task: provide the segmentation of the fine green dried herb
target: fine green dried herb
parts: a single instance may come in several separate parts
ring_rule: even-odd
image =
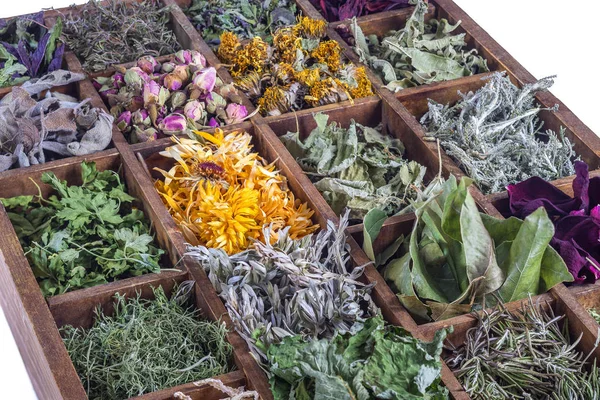
[[[264,361],[266,352],[271,344],[279,342],[285,337],[299,334],[308,338],[330,338],[337,332],[354,332],[361,327],[364,320],[375,313],[376,308],[370,296],[372,285],[366,285],[358,281],[363,273],[364,265],[352,269],[349,265],[350,257],[346,242],[347,215],[342,215],[339,227],[329,221],[326,229],[298,240],[289,239],[289,227],[278,232],[278,240],[273,244],[256,241],[253,248],[231,256],[221,249],[207,248],[203,246],[189,247],[187,255],[199,261],[205,269],[212,284],[226,304],[230,316],[236,329],[245,340],[258,360]],[[264,229],[264,237],[271,238],[274,234],[267,225]]]
[[[111,0],[107,3],[93,0],[89,2],[65,16],[64,25],[65,40],[69,47],[83,62],[83,66],[86,70],[94,72],[103,70],[111,65],[134,61],[143,56],[148,55],[155,57],[174,53],[181,48],[175,35],[168,25],[170,18],[170,7],[163,7],[160,0],[146,0],[142,2],[122,2],[115,0]]]
[[[460,24],[451,25],[446,19],[439,19],[432,18],[425,23],[425,15],[427,11],[428,3],[422,0],[418,0],[415,10],[402,29],[386,33],[381,39],[372,34],[366,38],[354,17],[350,26],[353,38],[354,49],[364,63],[370,66],[383,80],[389,90],[396,91],[407,88],[435,82],[450,80],[483,72],[489,71],[486,60],[477,54],[477,49],[466,51],[465,33],[451,34]]]
[[[219,37],[225,31],[233,32],[242,40],[259,36],[269,43],[272,43],[272,33],[279,27],[293,25],[296,19],[297,9],[295,1],[291,0],[193,0],[190,6],[184,12],[208,44],[212,46],[218,46],[220,42]]]
[[[587,310],[592,317],[596,320],[596,322],[600,324],[600,312],[598,308],[590,308]]]
[[[416,197],[417,191],[422,185],[426,168],[414,161],[403,159],[404,147],[400,140],[383,134],[381,124],[374,128],[361,125],[352,120],[348,129],[343,128],[334,122],[327,124],[329,115],[318,113],[313,116],[317,126],[303,142],[298,132],[289,132],[281,137],[282,141],[332,207],[336,213],[341,214],[345,208],[351,208],[350,218],[361,220],[370,209],[377,208],[383,210],[386,215],[393,215],[406,206]]]
[[[477,400],[503,399],[560,400],[598,400],[600,393],[600,375],[595,360],[591,367],[587,361],[598,344],[587,354],[580,352],[576,348],[582,336],[572,343],[569,336],[568,323],[564,315],[555,315],[552,309],[546,305],[534,304],[531,297],[519,312],[511,312],[500,305],[492,311],[473,315],[478,320],[477,325],[467,331],[465,343],[452,351],[446,361],[462,383],[470,398]]]
[[[441,363],[440,358],[443,342],[446,336],[446,330],[438,330],[432,343],[424,343],[414,338],[402,328],[386,325],[381,317],[374,317],[367,320],[363,328],[350,334],[336,336],[330,340],[326,339],[307,341],[300,335],[284,338],[281,343],[270,347],[267,354],[271,369],[271,387],[275,400],[302,399],[309,400],[331,399],[350,400],[391,399],[416,400],[422,399],[435,400],[448,399],[448,390],[441,385]]]
[[[226,340],[227,331],[223,323],[203,320],[198,311],[187,305],[193,282],[184,282],[170,300],[161,287],[153,289],[155,300],[148,300],[138,297],[127,299],[119,294],[115,294],[115,310],[113,315],[105,315],[100,308],[96,310],[96,317],[92,328],[85,329],[68,326],[61,328],[64,343],[90,399],[124,399],[226,373],[232,370],[232,347]]]
[[[58,192],[46,199],[41,196],[22,196],[1,199],[44,295],[51,296],[145,273],[160,271],[159,260],[164,251],[156,247],[148,225],[142,211],[133,207],[132,203],[135,199],[126,193],[126,189],[116,172],[110,170],[98,172],[95,163],[82,162],[82,186],[69,186],[66,181],[61,181],[51,172],[43,174],[41,180]]]
[[[573,278],[560,256],[549,244],[554,234],[553,224],[542,207],[527,217],[524,221],[513,217],[501,220],[480,213],[468,189],[471,182],[468,178],[463,178],[458,186],[455,178],[451,177],[441,187],[438,192],[423,203],[414,205],[417,220],[409,237],[402,237],[375,258],[371,247],[366,246],[367,254],[380,265],[385,264],[383,275],[394,287],[401,302],[414,315],[425,320],[439,320],[470,312],[474,308],[495,303],[495,295],[505,302],[515,301],[547,291],[560,282],[571,282]],[[365,244],[371,245],[379,233],[383,221],[378,219],[376,210],[374,217],[369,213],[365,219]],[[387,262],[399,250],[399,257]]]
[[[535,99],[536,93],[548,90],[553,84],[552,77],[542,79],[535,83],[524,85],[522,89],[516,87],[504,73],[493,73],[483,87],[474,93],[461,94],[461,99],[455,105],[445,105],[429,100],[429,111],[422,117],[421,122],[427,130],[427,138],[438,138],[444,149],[475,182],[484,193],[488,194],[504,190],[507,185],[523,181],[534,176],[550,181],[576,173],[573,164],[576,158],[573,145],[565,135],[563,126],[558,133],[551,130],[542,131],[543,124],[538,115],[541,111],[551,111],[556,110],[541,107]]]

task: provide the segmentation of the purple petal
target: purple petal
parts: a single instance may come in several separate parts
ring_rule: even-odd
[[[520,218],[524,218],[540,207],[544,207],[550,216],[561,216],[566,215],[571,211],[579,209],[580,200],[572,198],[561,191],[548,182],[538,177],[533,177],[520,183],[507,186],[509,197],[511,214]]]
[[[26,48],[24,40],[20,40],[17,49],[19,57],[19,62],[25,66],[29,73],[32,69],[32,63],[30,57],[30,56]]]
[[[62,42],[61,44],[59,44],[54,53],[54,54],[53,58],[48,67],[48,71],[46,72],[52,72],[57,70],[61,68],[62,67],[63,53],[64,55],[65,46]]]

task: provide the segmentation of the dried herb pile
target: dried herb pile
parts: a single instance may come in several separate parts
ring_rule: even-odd
[[[54,26],[49,29],[44,25],[43,10],[37,13],[8,19],[0,19],[0,88],[22,83],[32,78],[40,77],[61,68],[64,51],[64,45],[60,39],[62,31],[62,20],[58,18]]]
[[[91,106],[89,99],[79,100],[71,96],[54,91],[48,91],[45,96],[40,96],[41,92],[84,79],[84,75],[61,70],[57,70],[40,78],[31,79],[20,86],[13,87],[11,93],[0,99],[0,172],[13,168],[25,167],[71,156],[82,156],[104,150],[111,143],[113,117],[102,110]]]
[[[93,72],[101,71],[114,64],[130,62],[147,55],[155,57],[174,53],[180,49],[175,35],[168,25],[170,18],[170,8],[161,6],[161,0],[146,0],[142,2],[123,2],[116,0],[105,2],[91,0],[83,6],[78,6],[64,16],[64,35],[65,41],[71,50],[75,52],[82,62],[83,67],[88,71]]]
[[[411,5],[411,0],[350,0],[346,1],[342,0],[309,0],[323,15],[329,22],[341,21],[355,17],[407,7]]]
[[[69,186],[66,181],[59,180],[52,171],[42,174],[42,182],[51,186],[57,192],[46,199],[38,196],[19,196],[1,200],[6,210],[44,296],[51,296],[82,288],[93,286],[146,273],[160,271],[159,260],[164,251],[156,247],[143,212],[132,206],[134,198],[127,194],[125,186],[115,171],[97,171],[95,163],[82,162],[81,167],[82,184]]]
[[[600,310],[597,308],[589,308],[587,310],[594,319],[598,323],[600,324]]]
[[[150,141],[168,135],[191,134],[192,130],[238,123],[251,116],[242,103],[242,99],[233,84],[225,84],[217,75],[215,68],[207,66],[205,58],[199,52],[191,50],[180,50],[172,60],[161,64],[153,56],[145,56],[139,59],[136,66],[113,74],[111,77],[97,77],[93,83],[109,107],[118,127],[130,143]]]
[[[520,218],[525,218],[539,207],[544,207],[554,224],[555,231],[551,244],[564,260],[576,283],[594,283],[600,278],[600,177],[594,177],[590,179],[587,164],[578,161],[574,163],[577,176],[572,183],[574,197],[567,195],[542,178],[534,177],[520,183],[508,186],[510,214]]]
[[[551,130],[542,131],[543,125],[538,116],[541,111],[550,111],[555,110],[541,107],[535,99],[536,93],[545,91],[554,84],[552,78],[544,78],[535,83],[518,88],[503,74],[494,72],[482,88],[473,93],[461,94],[461,99],[453,105],[443,105],[431,100],[429,102],[429,110],[421,120],[427,131],[427,137],[439,139],[443,148],[474,181],[485,194],[493,193],[503,190],[507,185],[519,182],[534,176],[547,180],[552,180],[574,174],[573,163],[576,157],[572,144],[565,135],[563,127],[558,133]]]
[[[226,373],[232,370],[232,347],[226,340],[227,331],[223,323],[211,322],[202,319],[198,311],[186,305],[190,293],[184,283],[170,300],[160,286],[153,290],[155,300],[145,300],[139,296],[127,299],[123,295],[115,294],[115,314],[107,316],[98,308],[93,326],[89,329],[75,328],[69,325],[61,328],[64,343],[90,399],[124,399]]]
[[[486,60],[478,54],[476,49],[466,50],[465,33],[455,34],[451,33],[461,24],[452,25],[445,19],[437,19],[433,18],[425,22],[428,5],[424,0],[418,0],[415,10],[402,29],[387,32],[383,37],[379,38],[375,35],[365,37],[356,19],[352,20],[350,27],[355,51],[359,56],[362,62],[370,66],[381,78],[389,90],[396,91],[407,88],[435,82],[450,80],[483,72],[489,71]]]
[[[224,301],[236,330],[247,342],[251,350],[259,360],[265,361],[266,353],[269,346],[289,336],[300,335],[304,338],[330,338],[336,333],[357,332],[367,317],[374,315],[375,307],[370,296],[371,287],[357,281],[363,273],[364,265],[348,271],[350,257],[346,242],[347,215],[343,215],[338,226],[329,221],[327,228],[298,240],[291,238],[289,228],[280,231],[274,244],[255,241],[254,246],[243,252],[231,255],[220,249],[207,248],[203,246],[189,247],[187,255],[201,263],[214,287]],[[271,229],[265,225],[263,237],[271,237]]]
[[[575,348],[581,337],[572,342],[568,332],[568,322],[564,315],[555,315],[553,311],[539,304],[534,304],[531,299],[519,312],[511,312],[500,306],[490,312],[485,312],[481,315],[474,315],[478,321],[476,326],[468,330],[466,336],[466,343],[455,349],[446,359],[448,365],[458,377],[469,396],[475,400],[502,399],[562,400],[586,400],[597,399],[600,392],[600,373],[595,362],[590,366],[587,361],[591,354],[583,354]]]
[[[416,188],[421,187],[426,168],[415,162],[403,159],[404,147],[400,140],[382,134],[382,124],[374,128],[361,125],[352,120],[347,130],[334,122],[328,124],[328,114],[317,113],[313,116],[318,126],[302,141],[299,132],[289,132],[280,138],[337,214],[341,214],[346,207],[351,209],[350,218],[361,220],[370,209],[377,208],[383,210],[388,215],[392,215],[408,205],[416,197]]]
[[[396,291],[401,303],[415,316],[424,320],[440,320],[467,313],[482,306],[496,303],[496,297],[505,302],[517,301],[546,291],[561,282],[569,282],[573,279],[561,257],[549,244],[554,234],[554,227],[545,210],[541,207],[522,220],[513,217],[502,220],[480,213],[468,189],[471,181],[464,177],[457,186],[455,177],[450,177],[429,200],[414,205],[417,220],[409,237],[402,237],[375,258],[371,247],[379,232],[386,216],[381,210],[373,210],[365,218],[364,235],[367,254],[381,266],[385,265],[382,272],[384,277]],[[400,258],[392,258],[397,253]]]
[[[267,43],[258,36],[244,43],[232,32],[226,32],[221,35],[221,41],[217,54],[221,61],[228,65],[236,86],[246,93],[264,116],[278,115],[300,109],[314,107],[373,95],[372,88],[364,67],[358,67],[346,62],[340,46],[336,41],[326,39],[326,22],[299,16],[297,25],[278,29],[273,36],[273,46]]]
[[[424,343],[414,338],[403,329],[386,325],[381,317],[375,317],[367,320],[362,328],[355,332],[336,336],[330,340],[325,339],[306,341],[299,335],[284,338],[282,342],[270,347],[267,354],[271,366],[271,386],[275,400],[294,399],[313,399],[317,400],[326,398],[367,400],[379,398],[415,400],[420,399],[442,400],[449,398],[447,389],[441,385],[441,360],[442,344],[446,334],[445,330],[438,331],[432,343]]]
[[[314,231],[318,227],[311,222],[312,212],[305,203],[300,202],[288,188],[286,178],[276,170],[274,164],[269,164],[251,147],[252,135],[243,131],[236,131],[226,134],[217,128],[214,134],[195,131],[200,141],[172,137],[176,145],[166,148],[160,155],[174,160],[174,166],[168,171],[157,169],[165,178],[155,181],[155,186],[172,216],[181,229],[188,243],[221,249],[228,254],[235,254],[248,248],[254,240],[266,241],[275,240],[280,229],[288,228],[288,234],[294,239],[300,238]],[[271,225],[271,236],[264,236],[264,225]]]
[[[260,37],[272,44],[272,34],[278,27],[293,25],[296,18],[297,8],[295,0],[194,0],[184,12],[206,42],[212,46],[217,46],[220,42],[219,37],[225,31],[233,32],[242,40]]]

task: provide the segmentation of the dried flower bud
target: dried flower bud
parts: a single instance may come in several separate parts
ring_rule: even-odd
[[[124,78],[126,84],[131,87],[137,90],[141,89],[144,83],[148,82],[150,80],[148,75],[138,67],[133,67],[126,71]]]
[[[154,57],[148,55],[140,58],[137,62],[137,67],[138,67],[143,71],[148,74],[151,74],[159,70],[160,66],[160,65]]]
[[[223,108],[227,106],[227,101],[221,96],[217,93],[215,92],[211,92],[206,98],[206,108],[208,112],[214,114],[218,108]]]
[[[149,106],[147,105],[158,103],[160,90],[161,88],[157,82],[153,81],[149,81],[143,85],[143,98],[144,106]]]
[[[109,95],[114,95],[118,94],[118,90],[114,88],[110,88],[110,89],[103,90],[98,93],[105,99],[108,99]]]
[[[151,127],[142,130],[139,126],[134,126],[134,131],[131,136],[131,143],[141,143],[158,139],[158,132],[155,128]]]
[[[172,74],[176,75],[182,81],[182,85],[187,83],[189,80],[191,75],[189,66],[185,65],[177,65],[172,72]]]
[[[232,124],[242,122],[248,115],[247,108],[243,105],[232,103],[227,106],[225,110],[227,115],[225,120],[226,124]]]
[[[170,96],[170,92],[167,88],[163,87],[160,87],[159,92],[158,104],[161,106],[164,106]]]
[[[219,122],[213,117],[211,117],[208,124],[211,127],[215,128],[220,126]]]
[[[142,108],[144,104],[144,101],[142,96],[135,96],[133,97],[132,97],[129,103],[126,108],[128,110],[133,112],[138,110]]]
[[[132,121],[134,125],[141,125],[148,126],[152,123],[151,122],[148,111],[144,109],[142,109],[135,111],[132,115]]]
[[[191,60],[190,64],[196,65],[201,67],[202,68],[206,67],[207,63],[205,58],[202,54],[197,51],[193,50],[191,50]]]
[[[116,122],[116,124],[118,128],[121,132],[125,132],[129,130],[131,125],[132,115],[131,111],[126,111],[122,113],[121,113]]]
[[[206,113],[204,109],[204,103],[195,100],[187,103],[184,108],[184,115],[191,120],[195,122],[200,121],[204,116],[205,118]]]
[[[183,106],[187,101],[188,99],[187,95],[182,91],[176,91],[172,93],[169,99],[170,106],[173,110]]]
[[[186,131],[187,127],[187,123],[186,119],[183,115],[174,113],[167,116],[160,122],[158,127],[164,134],[169,135],[173,135],[180,134]]]
[[[163,83],[166,88],[172,91],[180,90],[183,85],[183,83],[179,76],[173,73],[168,73],[164,78],[164,79]]]
[[[173,71],[175,69],[176,65],[174,62],[166,62],[162,64],[161,69],[160,71],[163,73],[169,73]]]
[[[124,86],[125,86],[126,83],[124,78],[124,74],[117,72],[111,77],[113,87],[119,89]]]
[[[194,86],[199,89],[203,90],[206,92],[211,92],[215,86],[216,82],[216,68],[210,67],[202,70],[198,71],[194,74],[193,81]]]
[[[175,59],[178,63],[183,64],[190,64],[192,59],[192,55],[190,50],[179,50],[175,55]]]

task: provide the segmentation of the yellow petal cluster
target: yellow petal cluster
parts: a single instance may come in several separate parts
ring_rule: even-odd
[[[255,240],[275,240],[276,232],[288,226],[291,238],[300,238],[315,231],[317,227],[311,220],[313,213],[306,204],[298,201],[287,187],[287,180],[275,168],[274,164],[267,164],[263,158],[252,150],[251,135],[243,131],[235,131],[226,135],[218,128],[215,133],[195,132],[203,139],[203,143],[195,140],[173,137],[176,144],[165,149],[160,155],[173,159],[175,163],[169,171],[157,169],[165,178],[155,181],[155,186],[174,219],[182,230],[187,241],[192,244],[224,249],[230,255],[244,250]],[[264,238],[262,229],[263,225],[272,225],[273,238]]]

